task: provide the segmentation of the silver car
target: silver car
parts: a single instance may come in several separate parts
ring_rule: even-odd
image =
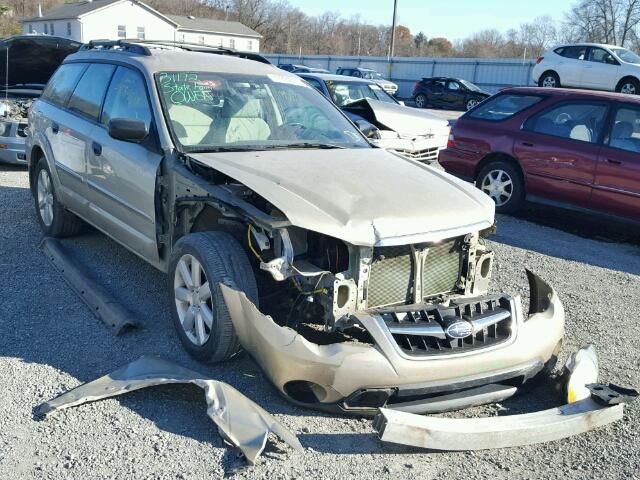
[[[517,296],[488,293],[494,254],[481,239],[494,227],[494,203],[481,192],[443,172],[374,147],[333,103],[297,76],[251,60],[138,43],[102,42],[88,45],[65,61],[32,109],[27,147],[30,178],[38,220],[46,236],[66,236],[78,233],[85,220],[167,274],[167,291],[177,335],[191,355],[206,363],[234,358],[243,348],[251,354],[282,394],[298,404],[334,411],[369,414],[382,405],[417,412],[441,410],[503,399],[513,394],[520,385],[553,366],[564,332],[564,309],[552,288],[530,272],[531,304],[526,314]]]

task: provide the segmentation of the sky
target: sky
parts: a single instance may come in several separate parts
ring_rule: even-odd
[[[437,0],[398,0],[398,24],[408,26],[413,34],[423,31],[429,37],[445,37],[451,40],[462,39],[475,32],[485,29],[494,28],[505,33],[509,28],[516,28],[522,23],[529,22],[540,15],[549,15],[555,19],[562,20],[565,13],[576,0],[451,0],[447,1]],[[289,3],[309,15],[317,15],[327,11],[340,11],[345,18],[360,14],[362,21],[374,24],[392,24],[393,0],[289,0]]]

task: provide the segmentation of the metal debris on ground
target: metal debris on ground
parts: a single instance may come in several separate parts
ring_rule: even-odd
[[[269,433],[274,433],[293,448],[301,452],[303,448],[296,436],[276,419],[258,405],[228,384],[214,380],[194,371],[182,367],[172,362],[156,357],[145,356],[107,375],[78,387],[36,407],[34,414],[39,417],[44,417],[56,411],[94,401],[109,398],[151,386],[171,384],[195,384],[204,390],[208,407],[207,414],[216,425],[221,436],[240,450],[252,466],[265,447]]]
[[[555,408],[526,414],[485,418],[472,418],[458,419],[422,416],[383,408],[373,421],[381,441],[439,450],[481,450],[520,446],[562,439],[583,433],[619,420],[623,418],[623,404],[634,400],[638,395],[637,391],[615,386],[597,384],[598,364],[595,349],[590,345],[574,353],[566,363],[565,376],[568,404]]]

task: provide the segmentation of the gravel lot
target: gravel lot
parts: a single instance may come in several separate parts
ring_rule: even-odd
[[[252,360],[247,357],[215,367],[204,367],[191,360],[181,349],[170,321],[162,274],[93,230],[64,244],[83,260],[114,295],[144,320],[144,328],[117,338],[99,323],[63,282],[38,249],[41,235],[36,223],[24,169],[0,166],[0,332],[0,384],[3,388],[0,403],[0,478],[219,478],[226,474],[235,478],[292,478],[421,479],[444,478],[618,479],[640,478],[640,401],[628,408],[623,422],[564,441],[499,451],[450,453],[428,452],[380,443],[368,420],[333,417],[291,406],[279,397]],[[586,238],[516,218],[499,217],[499,232],[492,241],[498,256],[493,284],[511,293],[526,293],[525,265],[554,284],[567,309],[567,335],[561,361],[572,351],[591,341],[599,353],[602,380],[640,387],[640,352],[640,243],[617,243]],[[32,407],[66,390],[111,371],[144,354],[157,354],[230,383],[274,414],[298,435],[307,452],[298,455],[279,443],[270,443],[259,465],[244,470],[232,450],[226,449],[208,418],[200,389],[177,385],[153,389],[64,411],[43,422],[34,421]],[[462,416],[513,414],[550,407],[557,403],[550,387],[543,387],[526,396],[495,405],[459,412]]]

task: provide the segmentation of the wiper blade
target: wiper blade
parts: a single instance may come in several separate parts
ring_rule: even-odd
[[[211,146],[207,147],[186,147],[185,150],[188,153],[209,153],[232,152],[245,152],[252,151],[261,150],[261,148],[246,147],[214,147]]]
[[[304,148],[313,149],[345,149],[346,147],[334,144],[324,143],[303,142],[299,143],[295,143],[282,145],[274,145],[269,148],[286,149],[306,149]]]

